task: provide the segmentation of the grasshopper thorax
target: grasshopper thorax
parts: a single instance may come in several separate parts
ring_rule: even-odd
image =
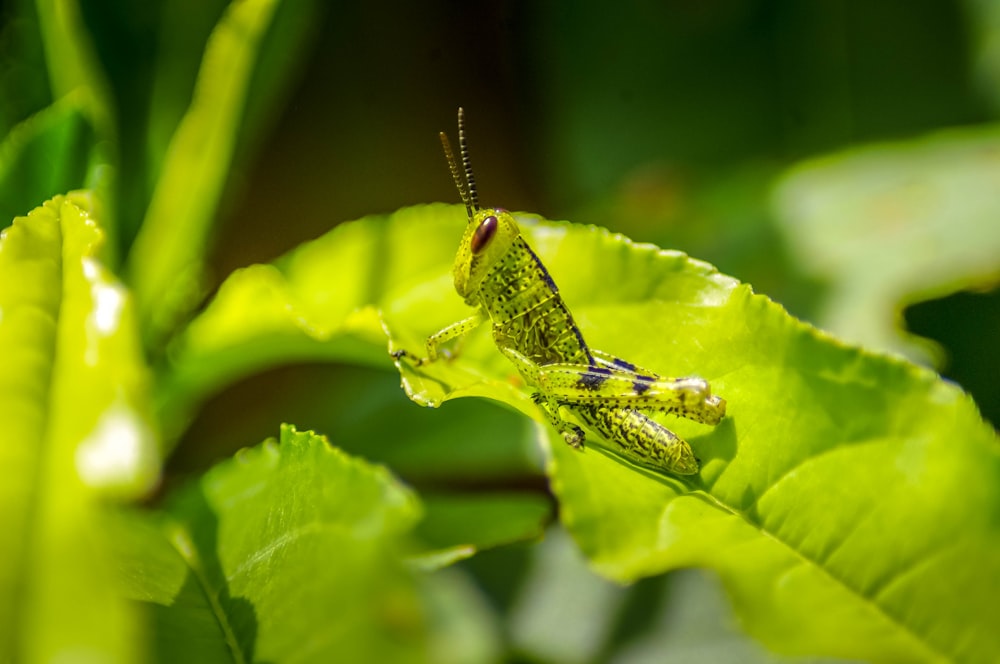
[[[484,279],[510,249],[519,236],[519,227],[511,214],[499,207],[471,210],[468,224],[457,253],[453,271],[455,288],[459,295],[467,299],[478,291]]]

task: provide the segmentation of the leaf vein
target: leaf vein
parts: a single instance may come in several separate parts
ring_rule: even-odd
[[[760,523],[755,522],[749,515],[723,502],[714,496],[709,497],[722,509],[745,521],[752,527],[786,548],[806,563],[811,565],[850,593],[868,602],[874,610],[900,629],[915,642],[938,657],[950,657],[940,645],[932,642],[922,635],[916,632],[901,616],[897,615],[878,601],[878,596],[871,596],[862,589],[855,587],[845,578],[837,574],[832,570],[824,566],[816,559],[807,554],[792,542],[780,536]]]
[[[212,588],[206,571],[201,564],[190,532],[182,526],[178,525],[175,536],[170,538],[171,544],[190,570],[202,591],[209,606],[222,632],[225,641],[233,660],[237,664],[247,664],[247,659],[239,645],[236,635],[224,610],[217,594]],[[178,539],[183,538],[183,547]]]

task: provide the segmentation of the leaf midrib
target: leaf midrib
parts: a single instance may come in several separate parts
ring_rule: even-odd
[[[188,528],[180,524],[174,524],[174,537],[168,537],[172,547],[191,572],[199,586],[218,624],[230,653],[235,664],[247,664],[246,658],[240,647],[235,633],[221,604],[217,595],[213,590],[207,573],[201,564],[192,534]],[[184,537],[186,546],[181,546],[177,537]]]
[[[703,496],[719,509],[742,520],[749,526],[763,535],[770,538],[790,551],[800,560],[823,574],[850,594],[864,601],[889,622],[897,627],[932,655],[927,659],[940,658],[954,659],[956,655],[948,653],[916,631],[899,617],[893,614],[875,598],[869,596],[862,591],[854,587],[846,580],[837,575],[818,561],[803,552],[788,541],[749,517],[747,513],[724,502],[714,495],[703,490],[696,490],[691,494]]]

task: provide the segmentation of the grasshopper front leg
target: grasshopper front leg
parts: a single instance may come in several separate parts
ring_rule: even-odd
[[[441,357],[451,359],[458,355],[458,349],[452,352],[442,348],[442,346],[453,339],[462,337],[483,323],[484,317],[480,311],[472,316],[449,325],[428,337],[426,341],[424,357],[418,357],[403,348],[392,353],[393,358],[398,360],[406,356],[414,361],[414,366],[419,366],[436,361]]]

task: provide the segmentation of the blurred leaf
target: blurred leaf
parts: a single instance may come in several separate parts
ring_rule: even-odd
[[[200,294],[207,240],[228,174],[240,127],[250,80],[256,65],[260,41],[270,23],[279,0],[247,0],[230,4],[208,42],[191,105],[175,132],[144,222],[129,256],[129,270],[148,341],[158,344],[176,323],[178,317],[188,312]]]
[[[111,203],[118,212],[118,226],[114,244],[118,255],[126,256],[144,216],[158,175],[164,145],[158,141],[152,121],[162,108],[181,107],[169,132],[172,134],[183,110],[191,103],[191,92],[207,36],[223,9],[211,6],[223,0],[184,3],[187,9],[185,31],[170,33],[169,40],[160,37],[170,22],[170,7],[177,2],[155,0],[139,3],[80,2],[81,20],[93,43],[93,51],[104,73],[116,121],[117,139],[113,146],[116,153],[115,186]],[[153,94],[157,81],[157,66],[165,60],[182,69],[189,61],[181,55],[188,52],[195,54],[185,90],[170,100]]]
[[[6,534],[0,545],[0,659],[15,661],[51,661],[86,654],[107,661],[134,661],[135,620],[129,609],[110,591],[105,540],[98,525],[102,497],[143,495],[157,479],[159,469],[155,435],[149,420],[148,380],[138,343],[130,296],[98,260],[103,234],[89,215],[90,199],[84,192],[56,198],[17,220],[0,235],[0,346],[5,350],[0,369],[0,461],[6,477],[0,485],[0,531]]]
[[[424,558],[429,567],[434,567],[439,562],[450,562],[473,555],[477,550],[540,537],[546,521],[550,518],[551,506],[547,496],[527,493],[504,492],[489,494],[426,494],[422,496],[427,515],[418,528],[418,534],[431,551]]]
[[[124,241],[126,248],[134,238],[170,150],[173,138],[192,101],[205,48],[214,27],[230,4],[229,0],[214,0],[192,3],[185,0],[164,0],[155,6],[151,20],[134,10],[119,16],[111,16],[100,7],[91,12],[93,22],[127,23],[98,44],[107,52],[105,57],[109,70],[116,68],[125,70],[111,79],[134,115],[124,122],[122,130],[134,136],[122,158],[137,164],[136,173],[123,173],[135,191],[122,191],[123,205],[133,212],[133,225]],[[311,33],[318,24],[316,0],[294,0],[277,3],[256,47],[252,71],[248,73],[240,107],[225,130],[235,132],[223,189],[242,197],[242,177],[248,153],[253,153],[259,138],[269,126],[273,113],[280,110],[288,89],[297,83],[297,69],[311,42]],[[148,56],[149,65],[137,68],[127,56],[138,51]],[[145,44],[121,43],[129,39],[145,39]],[[234,197],[222,195],[223,201]]]
[[[801,664],[831,663],[842,660],[782,657],[769,652],[739,631],[724,592],[715,576],[700,570],[679,570],[666,575],[642,580],[626,589],[595,574],[565,531],[557,526],[548,529],[545,540],[531,549],[532,562],[506,621],[513,649],[524,659],[565,664],[593,662],[687,664],[775,664],[782,662]]]
[[[167,153],[173,135],[184,117],[192,98],[198,75],[199,66],[213,28],[221,18],[228,4],[227,0],[214,0],[192,4],[181,0],[165,0],[156,23],[158,51],[153,67],[149,93],[149,120],[146,135],[151,182],[155,182],[162,162]]]
[[[322,408],[326,430],[336,431],[338,442],[346,449],[388,465],[408,481],[423,486],[478,490],[487,485],[523,484],[526,478],[537,477],[539,489],[543,483],[543,461],[530,423],[509,409],[490,402],[467,400],[449,404],[449,426],[443,429],[435,414],[414,406],[399,388],[398,373],[356,369],[352,371],[344,367],[335,388],[325,393]]]
[[[424,619],[413,575],[401,561],[407,534],[419,518],[420,507],[414,495],[382,468],[370,465],[332,448],[323,437],[284,426],[279,445],[272,440],[217,465],[195,484],[176,494],[160,517],[129,516],[120,523],[125,591],[130,597],[150,604],[157,661],[342,661],[423,661]]]
[[[30,209],[58,194],[94,184],[97,176],[95,159],[96,135],[80,105],[80,95],[70,95],[30,117],[15,127],[0,144],[0,227],[6,227],[15,216],[25,210]]]
[[[1000,108],[1000,5],[990,0],[965,0],[970,30],[974,38],[972,52],[975,67],[974,72],[981,91],[993,103],[994,109]]]
[[[262,372],[224,389],[206,401],[179,441],[171,459],[172,469],[181,473],[204,469],[221,457],[234,453],[244,441],[264,439],[285,420],[331,435],[345,452],[391,467],[397,475],[419,490],[478,492],[490,487],[532,488],[542,491],[545,483],[543,458],[530,422],[504,406],[480,400],[460,400],[449,404],[449,426],[443,431],[436,413],[415,406],[399,388],[399,376],[387,357],[383,369],[332,363],[295,364]],[[266,402],[266,409],[254,406]]]
[[[776,191],[775,208],[802,270],[831,283],[831,292],[818,318],[820,324],[840,335],[878,349],[901,351],[920,360],[934,354],[927,341],[901,337],[897,329],[904,306],[966,289],[996,284],[1000,278],[1000,200],[995,194],[1000,175],[1000,129],[991,127],[949,131],[906,142],[871,146],[832,155],[800,165],[786,175]]]
[[[533,661],[566,663],[564,664],[604,661],[599,655],[611,632],[627,591],[621,587],[597,576],[587,568],[587,562],[562,529],[550,527],[543,542],[532,550],[533,561],[510,612],[509,624],[512,646],[520,653],[530,656]]]
[[[53,100],[46,71],[42,41],[34,0],[13,0],[3,5],[4,16],[0,22],[0,136],[5,136],[18,124],[51,104]]]
[[[302,82],[305,75],[304,69],[324,20],[324,12],[334,12],[339,20],[346,8],[317,0],[287,0],[277,5],[270,25],[260,44],[258,62],[249,81],[250,88],[241,126],[242,139],[238,147],[238,157],[253,151],[269,126],[277,120],[276,115],[285,115],[284,102]],[[337,99],[342,86],[328,88]],[[180,2],[184,15],[188,12],[186,3]]]
[[[571,216],[577,223],[607,226],[634,239],[681,251],[711,263],[721,270],[754,285],[755,292],[767,295],[797,315],[810,320],[817,299],[816,284],[803,278],[793,263],[770,209],[770,195],[774,179],[781,171],[776,162],[751,162],[735,167],[719,167],[703,174],[664,164],[645,164],[625,173],[611,194],[577,206]]]
[[[171,347],[160,394],[162,421],[182,428],[200,399],[237,379],[270,366],[294,361],[344,359],[387,368],[391,366],[378,309],[414,297],[412,290],[428,272],[450,262],[464,220],[459,206],[432,205],[404,209],[387,218],[376,216],[341,225],[322,237],[303,245],[272,265],[256,265],[236,271],[225,281],[207,308],[188,326]],[[427,304],[424,314],[441,321],[463,313],[464,305],[450,294],[447,283],[436,275],[441,287],[425,288],[420,302]]]
[[[493,663],[502,661],[502,636],[495,612],[470,577],[453,567],[438,571],[424,578],[422,593],[432,626],[429,645],[430,661],[436,664],[460,664]]]
[[[85,28],[77,0],[36,0],[35,5],[41,31],[49,80],[53,99],[59,99],[72,93],[80,95],[89,119],[103,140],[112,140],[115,135],[115,122],[110,91],[93,49],[89,34]]]
[[[769,653],[737,630],[722,588],[715,578],[698,570],[678,570],[667,577],[667,591],[661,599],[669,600],[651,608],[651,627],[616,653],[614,661],[618,664],[768,664],[831,664],[846,661],[823,658],[786,658]]]

